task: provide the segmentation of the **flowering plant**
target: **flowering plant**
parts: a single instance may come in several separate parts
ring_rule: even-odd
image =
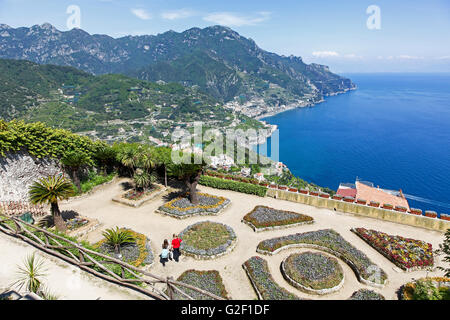
[[[406,238],[399,236],[394,236],[381,232],[373,230],[368,230],[364,228],[357,228],[352,230],[365,241],[370,245],[403,270],[408,270],[414,268],[425,268],[434,265],[432,244],[423,241]]]

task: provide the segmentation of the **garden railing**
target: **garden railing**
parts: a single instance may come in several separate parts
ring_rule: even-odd
[[[47,253],[57,257],[80,268],[98,277],[111,282],[131,289],[158,300],[175,300],[175,293],[191,300],[195,299],[180,288],[194,291],[215,300],[226,300],[223,298],[201,289],[182,282],[176,281],[171,277],[166,278],[152,274],[146,271],[133,266],[113,257],[88,249],[77,243],[44,229],[27,223],[15,217],[10,217],[0,214],[0,231],[8,235],[22,240]],[[115,265],[120,270],[118,274],[104,265]],[[125,277],[126,273],[130,274],[133,278]],[[161,288],[156,288],[159,283]]]

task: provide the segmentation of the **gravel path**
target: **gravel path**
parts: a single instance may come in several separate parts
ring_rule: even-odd
[[[104,229],[117,226],[130,228],[145,235],[151,240],[156,258],[161,251],[161,246],[164,239],[171,240],[172,233],[178,233],[193,223],[207,220],[223,223],[232,227],[238,238],[237,246],[231,253],[212,261],[200,261],[182,255],[179,263],[170,260],[164,269],[158,260],[150,269],[152,273],[163,276],[171,276],[176,278],[188,269],[205,270],[216,270],[220,272],[227,290],[233,299],[255,299],[256,295],[242,267],[243,262],[256,254],[256,246],[261,240],[297,233],[330,228],[335,230],[353,245],[365,253],[372,261],[385,270],[388,275],[388,284],[382,289],[374,289],[389,299],[397,299],[396,291],[403,284],[413,279],[426,276],[427,271],[418,271],[407,273],[402,271],[350,231],[351,228],[362,227],[373,229],[395,235],[399,235],[429,242],[436,248],[443,240],[443,234],[438,232],[393,223],[379,220],[345,214],[301,204],[270,198],[265,198],[228,191],[199,186],[201,192],[225,197],[231,200],[231,204],[217,216],[197,217],[180,220],[154,212],[165,202],[160,195],[139,208],[133,208],[110,201],[112,197],[120,192],[120,183],[123,179],[113,184],[106,186],[87,198],[61,203],[62,210],[74,210],[85,216],[98,219],[103,225],[88,235],[87,239],[92,243],[102,239],[101,233]],[[306,225],[285,229],[256,233],[240,220],[257,205],[263,205],[278,209],[299,212],[313,217],[316,223],[312,225]],[[289,249],[272,256],[261,256],[269,262],[269,266],[276,283],[302,298],[319,299],[347,299],[356,291],[362,288],[373,289],[358,282],[355,275],[348,265],[338,259],[345,273],[345,284],[339,292],[319,297],[306,294],[290,286],[284,279],[279,271],[282,260],[294,252],[313,251],[310,249]],[[430,276],[442,275],[441,271],[429,272]]]

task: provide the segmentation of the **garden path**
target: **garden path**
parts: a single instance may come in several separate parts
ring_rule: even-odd
[[[154,212],[165,202],[161,195],[139,208],[134,208],[112,202],[112,198],[121,192],[120,183],[127,179],[120,179],[116,183],[105,186],[86,198],[69,200],[61,204],[62,210],[76,210],[81,215],[97,219],[103,224],[85,237],[92,243],[100,240],[102,230],[116,226],[130,228],[147,236],[152,242],[152,248],[157,258],[164,238],[170,241],[172,233],[178,233],[188,226],[196,222],[207,220],[224,223],[232,227],[237,234],[238,242],[233,252],[212,261],[200,261],[183,255],[179,263],[170,261],[163,268],[158,259],[150,269],[153,274],[177,278],[180,274],[189,269],[204,270],[218,270],[223,278],[227,290],[233,299],[255,299],[256,295],[242,266],[247,259],[257,254],[256,247],[260,241],[289,234],[329,228],[336,230],[348,241],[363,252],[375,263],[385,270],[388,275],[388,283],[383,289],[373,289],[390,299],[397,299],[396,292],[400,286],[412,280],[428,275],[432,276],[443,275],[440,271],[429,272],[423,271],[403,272],[349,230],[355,227],[362,227],[430,242],[435,249],[444,239],[442,233],[365,217],[360,217],[292,202],[270,198],[265,198],[229,191],[199,186],[201,192],[225,197],[231,200],[231,204],[217,216],[196,217],[180,220]],[[312,216],[316,220],[315,224],[301,226],[285,229],[256,233],[240,220],[257,205],[264,205],[278,209],[298,212]],[[283,278],[279,270],[281,261],[293,252],[307,251],[307,249],[289,249],[272,256],[261,256],[268,261],[271,272],[276,282],[291,292],[303,298],[318,299],[347,299],[355,291],[362,288],[372,288],[358,282],[354,273],[346,264],[339,260],[345,272],[345,284],[339,292],[324,296],[314,296],[306,294],[290,286]]]

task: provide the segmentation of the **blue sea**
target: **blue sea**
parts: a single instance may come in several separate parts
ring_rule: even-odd
[[[410,207],[450,214],[450,74],[344,74],[359,86],[357,90],[348,93],[326,98],[325,102],[312,107],[295,109],[264,119],[269,123],[278,125],[280,132],[280,160],[287,165],[294,174],[318,185],[336,190],[341,182],[354,182],[357,177],[363,180],[372,182],[382,188],[395,190],[402,189],[409,201]]]

